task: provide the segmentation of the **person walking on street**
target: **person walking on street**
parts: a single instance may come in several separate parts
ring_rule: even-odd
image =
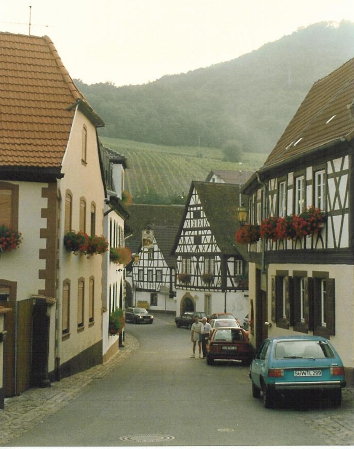
[[[205,358],[207,354],[207,348],[206,350],[207,341],[210,335],[211,330],[211,326],[210,323],[207,322],[207,318],[203,316],[202,321],[202,331],[201,335],[202,339],[202,348],[203,358]]]
[[[199,357],[200,359],[201,357],[201,344],[202,338],[201,333],[202,335],[202,329],[203,325],[202,324],[197,316],[195,316],[194,320],[195,320],[191,327],[191,340],[193,345],[192,348],[193,352],[191,356],[191,358],[195,358],[197,357],[195,353],[196,348],[196,344],[198,341]]]

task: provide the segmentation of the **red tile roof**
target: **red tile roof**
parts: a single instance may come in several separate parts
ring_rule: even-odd
[[[60,167],[67,144],[75,110],[74,106],[76,102],[85,102],[84,98],[74,84],[63,64],[51,40],[47,36],[42,37],[22,35],[7,33],[0,33],[0,166],[33,167],[49,168]]]
[[[354,59],[351,60],[314,84],[307,95],[264,164],[264,168],[287,160],[323,146],[329,145],[340,139],[353,139],[354,121],[350,107],[354,99]]]

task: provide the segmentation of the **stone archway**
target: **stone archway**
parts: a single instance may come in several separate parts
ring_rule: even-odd
[[[194,312],[195,310],[195,302],[193,298],[190,293],[186,293],[182,298],[180,304],[180,313],[181,315],[186,312]]]

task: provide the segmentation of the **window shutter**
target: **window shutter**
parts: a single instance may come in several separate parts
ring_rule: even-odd
[[[329,279],[326,281],[327,287],[326,310],[327,329],[330,335],[335,335],[335,279]]]
[[[304,278],[304,311],[303,311],[305,323],[304,321],[303,325],[304,331],[308,331],[309,330],[310,320],[310,301],[309,297],[310,293],[309,290],[312,283],[312,279],[310,278]]]
[[[305,291],[305,305],[307,302],[308,312],[308,330],[314,331],[314,313],[315,315],[314,306],[314,279],[312,278],[307,278],[307,288]],[[306,305],[305,307],[305,320],[306,318]]]
[[[284,298],[282,297],[283,295],[283,278],[278,276],[276,276],[275,285],[275,305],[276,303],[275,312],[275,316],[276,320],[274,320],[278,323],[283,317],[283,306],[282,302]]]
[[[315,278],[314,280],[313,278],[313,328],[314,332],[319,332],[321,327],[321,279],[319,279]]]
[[[293,289],[294,283],[294,279],[291,277],[287,277],[288,281],[287,282],[287,295],[288,299],[287,314],[290,326],[294,326],[295,321],[294,310],[294,293]]]
[[[293,322],[292,324],[297,327],[300,323],[300,278],[296,277],[294,278],[293,279],[293,286],[292,290],[293,300]]]
[[[273,276],[271,278],[271,318],[273,322],[276,322],[276,278],[277,277]]]

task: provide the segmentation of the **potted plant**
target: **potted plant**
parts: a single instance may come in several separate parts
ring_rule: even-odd
[[[112,335],[116,335],[121,333],[124,327],[125,323],[124,311],[122,309],[118,308],[116,309],[110,313],[109,318],[109,333]]]
[[[269,217],[267,218],[262,220],[260,227],[260,237],[266,239],[277,240],[278,238],[276,230],[278,219],[278,217]]]
[[[178,276],[177,275],[179,281],[183,283],[190,283],[191,279],[191,275],[187,273],[179,273]]]
[[[86,233],[79,231],[81,232],[69,231],[71,232],[67,232],[64,236],[64,245],[67,251],[70,251],[76,253],[86,253],[88,247],[89,241],[89,237]]]
[[[296,236],[296,232],[293,225],[293,216],[288,216],[284,217],[279,217],[277,220],[275,232],[276,238],[280,240],[285,239],[294,239]]]
[[[11,230],[11,229],[4,225],[0,225],[0,252],[7,252],[17,248],[20,244],[22,240],[22,234],[16,231]]]
[[[126,265],[129,264],[132,259],[132,253],[129,247],[118,247],[116,248],[111,248],[110,251],[110,260],[114,263]]]
[[[301,218],[306,221],[307,225],[307,230],[309,235],[312,235],[321,231],[327,219],[327,214],[322,211],[318,208],[311,206],[304,211],[300,215]]]
[[[95,236],[90,236],[88,239],[88,243],[86,251],[87,254],[102,254],[107,251],[108,247],[108,243],[104,236],[99,236],[93,235]]]
[[[203,273],[201,276],[202,281],[206,284],[210,284],[214,279],[214,275],[211,273]]]
[[[259,240],[260,236],[260,230],[258,225],[246,224],[245,224],[238,229],[235,234],[235,239],[237,243],[246,244],[256,243]]]

